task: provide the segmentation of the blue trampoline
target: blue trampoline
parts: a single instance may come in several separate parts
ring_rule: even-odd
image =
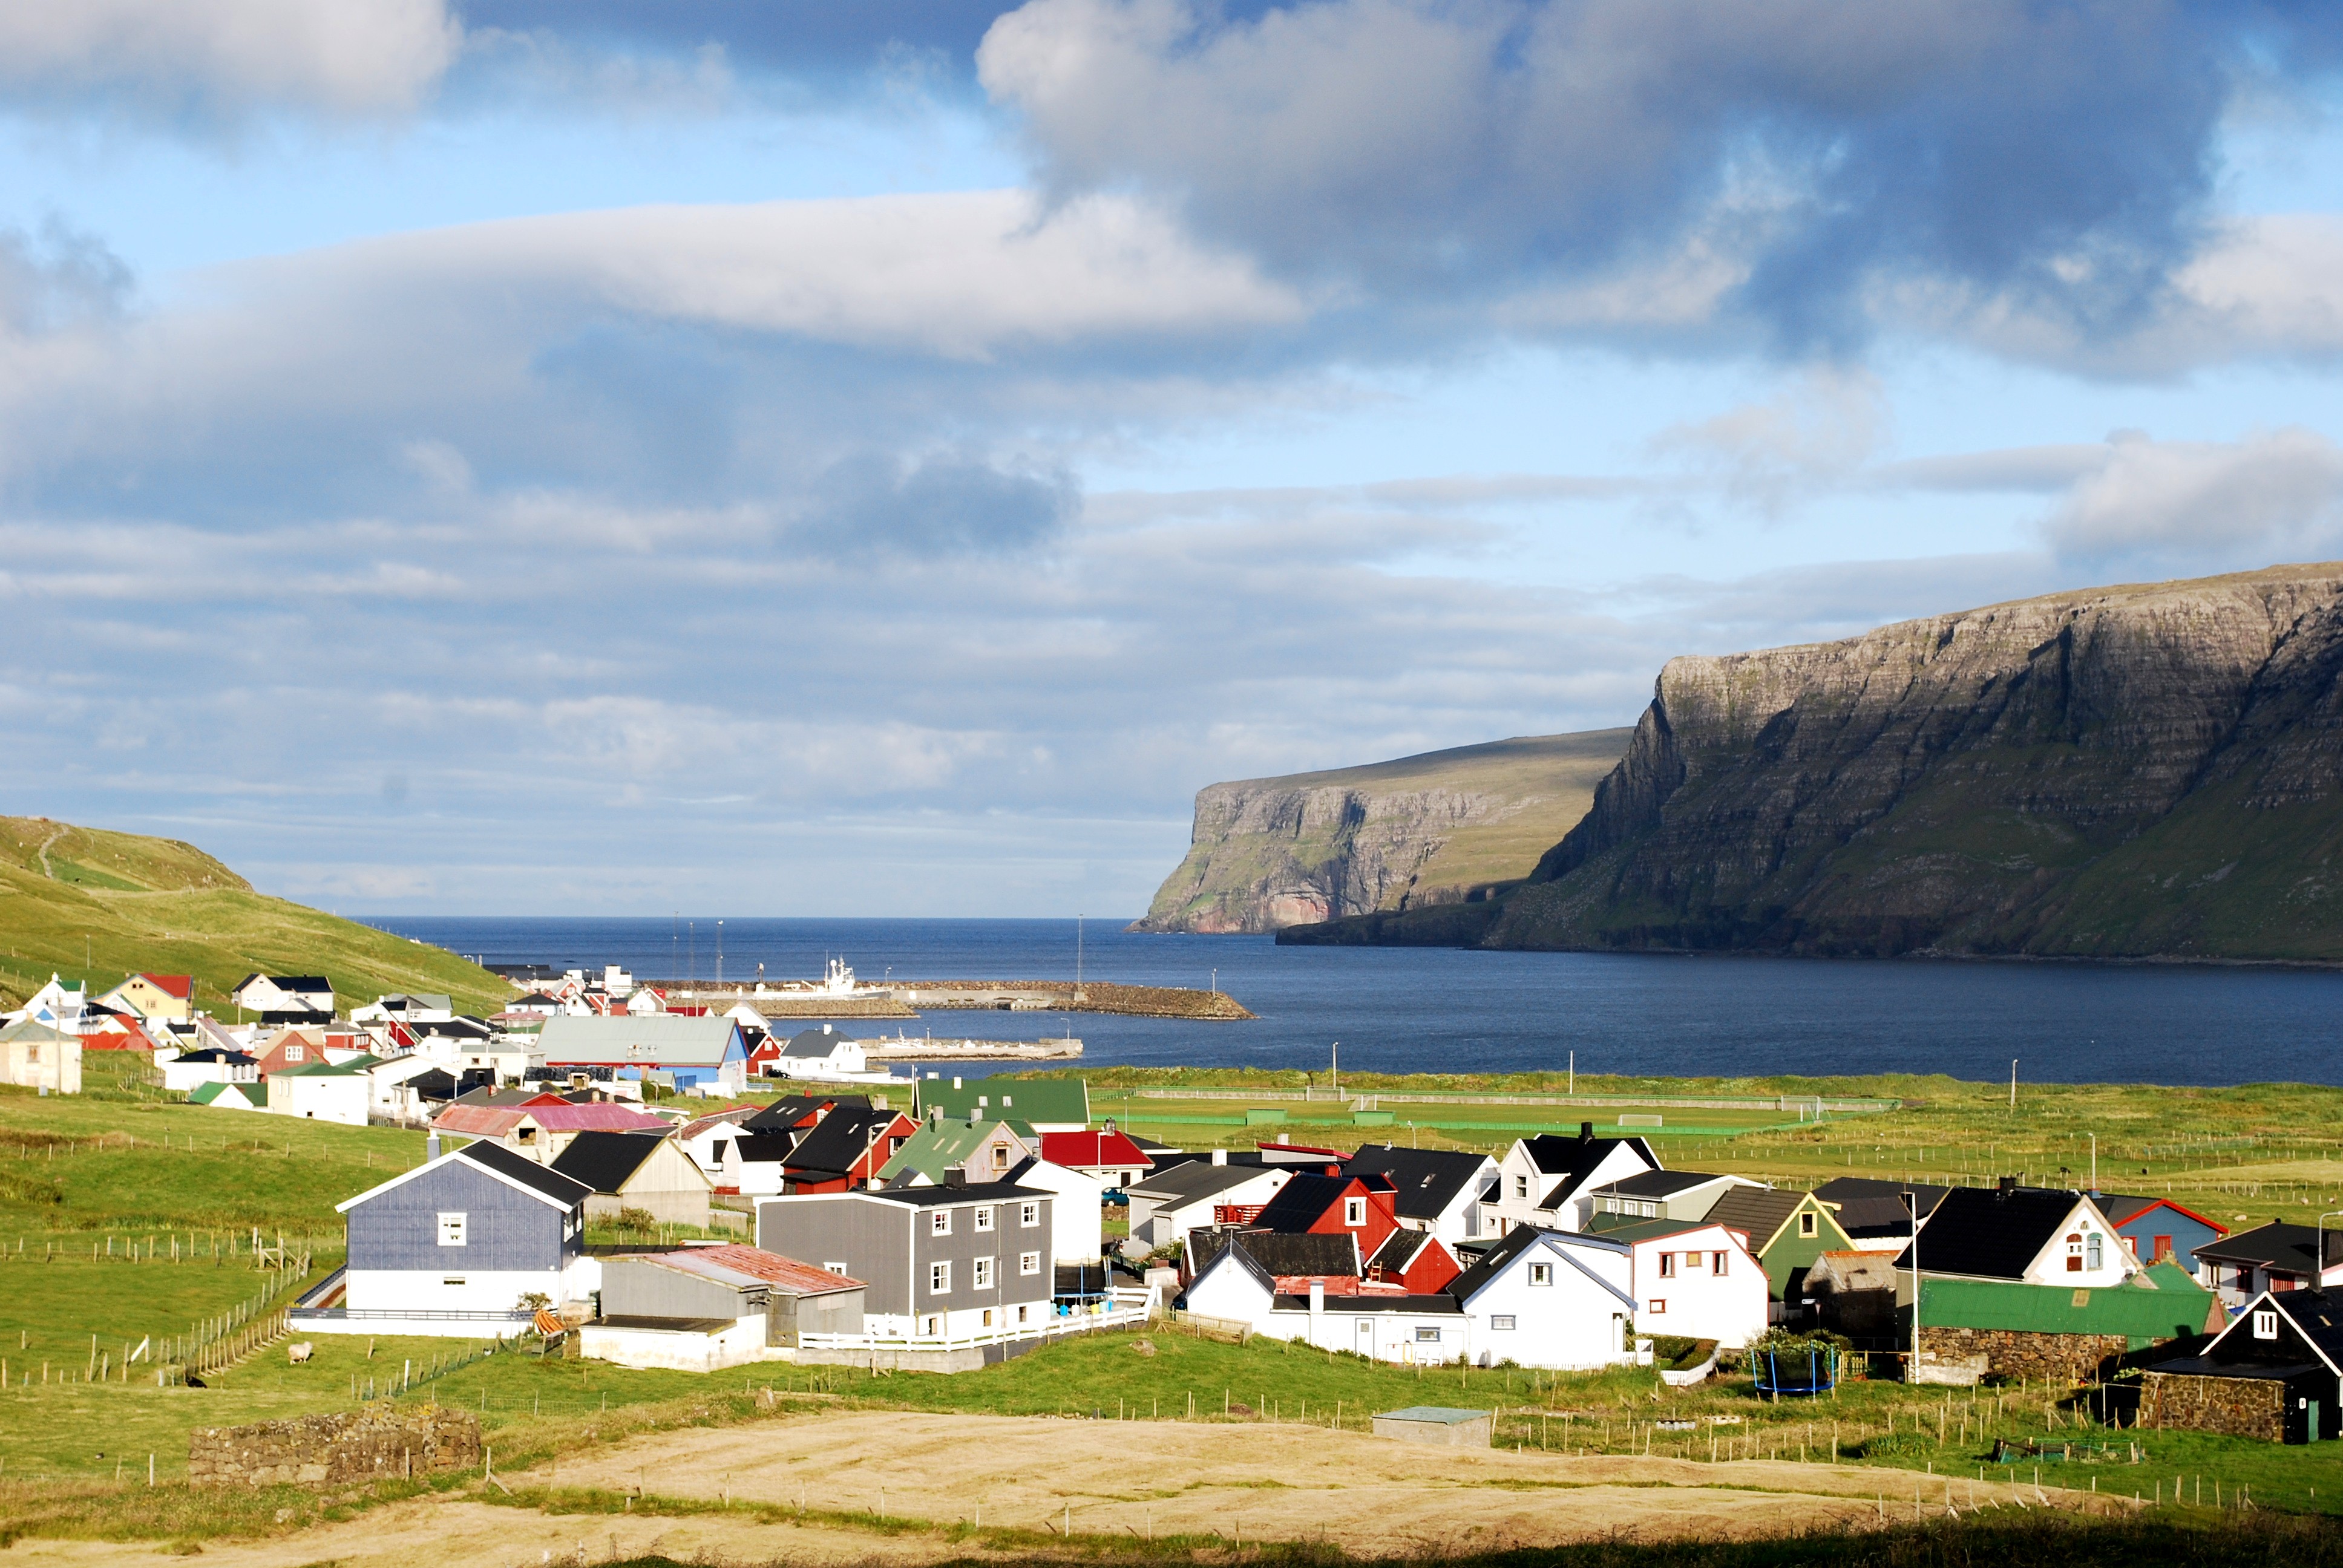
[[[1825,1345],[1798,1348],[1761,1348],[1752,1352],[1756,1391],[1760,1395],[1811,1397],[1829,1392],[1838,1380],[1839,1354],[1835,1347]]]

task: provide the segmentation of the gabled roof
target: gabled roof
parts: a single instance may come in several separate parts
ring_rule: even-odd
[[[1910,1231],[1910,1219],[1902,1196],[1907,1190],[1917,1197],[1921,1217],[1926,1219],[1952,1188],[1921,1183],[1906,1183],[1864,1177],[1839,1177],[1819,1184],[1815,1190],[1815,1197],[1835,1207],[1840,1226],[1851,1236],[1880,1237]]]
[[[2149,1279],[2154,1288],[2139,1283],[2089,1289],[2029,1284],[2012,1281],[1941,1278],[1926,1273],[1922,1282],[1921,1315],[1923,1326],[2050,1333],[2124,1334],[2137,1349],[2153,1342],[2191,1337],[2206,1332],[2208,1321],[2219,1313],[2213,1296],[2174,1265],[2164,1264],[2134,1280]],[[1924,1229],[1922,1241],[1925,1258],[1928,1231]]]
[[[256,1064],[257,1059],[246,1052],[213,1046],[183,1052],[175,1059],[175,1063],[212,1063],[234,1066]]]
[[[793,1034],[780,1048],[779,1055],[794,1059],[824,1060],[833,1055],[840,1046],[850,1043],[849,1038],[844,1032],[827,1028],[809,1028]]]
[[[723,1127],[743,1128],[757,1112],[751,1107],[732,1107],[695,1117],[679,1126],[676,1136],[680,1140],[689,1140]]]
[[[2313,1256],[2319,1233],[2318,1228],[2283,1221],[2275,1221],[2197,1246],[2192,1251],[2201,1261],[2276,1269],[2308,1276],[2313,1271]],[[2325,1268],[2332,1268],[2343,1262],[2343,1227],[2327,1227],[2325,1233]]]
[[[484,1140],[470,1142],[436,1160],[419,1165],[335,1206],[341,1213],[437,1169],[451,1161],[461,1161],[512,1188],[564,1211],[578,1207],[593,1191],[588,1186],[492,1142]]]
[[[1052,1163],[1072,1169],[1149,1169],[1152,1161],[1128,1136],[1116,1130],[1041,1133],[1041,1157]]]
[[[996,1077],[955,1081],[941,1078],[919,1080],[916,1091],[918,1111],[922,1116],[940,1107],[947,1120],[965,1121],[972,1117],[1003,1117],[1035,1124],[1046,1123],[1087,1126],[1091,1119],[1084,1079],[1025,1079]]]
[[[2113,1225],[2120,1227],[2130,1223],[2155,1208],[2165,1208],[2213,1230],[2217,1237],[2230,1233],[2227,1226],[2189,1209],[2168,1197],[2133,1195],[2093,1191],[2089,1193],[2104,1217]]]
[[[1459,1197],[1495,1168],[1487,1156],[1451,1151],[1401,1149],[1388,1143],[1362,1147],[1341,1167],[1345,1174],[1379,1174],[1393,1183],[1395,1212],[1403,1218],[1428,1221],[1435,1220]]]
[[[65,1042],[77,1040],[80,1037],[72,1033],[61,1031],[27,1015],[0,1028],[0,1041],[29,1040],[36,1042]]]
[[[1753,1251],[1762,1251],[1805,1203],[1809,1195],[1797,1191],[1737,1185],[1722,1193],[1708,1210],[1704,1219],[1746,1234]],[[1827,1206],[1817,1203],[1815,1207],[1828,1216]]]
[[[143,980],[170,996],[182,1000],[190,999],[192,992],[192,980],[190,975],[168,975],[142,971],[126,979],[125,986],[132,980]]]
[[[961,1166],[1001,1131],[1007,1131],[1005,1123],[996,1120],[968,1121],[949,1121],[923,1125],[910,1134],[877,1173],[881,1180],[892,1181],[916,1174],[932,1181],[942,1181],[948,1170]],[[820,1131],[839,1118],[835,1111],[815,1131]],[[1030,1144],[1030,1141],[1020,1138],[1018,1142]]]
[[[1314,1275],[1358,1275],[1363,1270],[1355,1238],[1352,1233],[1279,1232],[1200,1228],[1191,1232],[1192,1255],[1189,1260],[1192,1278],[1199,1277],[1221,1253],[1233,1245],[1256,1262],[1264,1279]],[[1192,1254],[1196,1250],[1206,1250],[1201,1260]]]
[[[1711,1228],[1718,1223],[1706,1216],[1695,1219],[1635,1218],[1610,1215],[1597,1215],[1590,1221],[1589,1235],[1633,1245]]]
[[[1270,1168],[1258,1165],[1215,1165],[1206,1161],[1193,1161],[1154,1171],[1129,1189],[1131,1194],[1181,1205],[1192,1202],[1261,1178]]]
[[[901,1112],[864,1106],[837,1108],[814,1127],[794,1137],[795,1142],[784,1163],[790,1168],[842,1175],[855,1169],[886,1137],[901,1116]]]
[[[754,1113],[746,1124],[754,1131],[778,1131],[796,1127],[816,1118],[826,1108],[870,1110],[870,1098],[866,1094],[800,1094],[786,1095]]]
[[[774,1286],[797,1296],[821,1295],[864,1288],[864,1282],[832,1272],[785,1256],[740,1243],[709,1247],[690,1247],[667,1252],[628,1254],[628,1261],[645,1263],[738,1287],[756,1285]]]
[[[1529,1224],[1519,1224],[1443,1289],[1461,1303],[1468,1302],[1525,1253],[1541,1247],[1624,1303],[1630,1311],[1635,1310],[1634,1301],[1572,1254],[1577,1249],[1622,1254],[1629,1250],[1625,1244],[1609,1237],[1546,1231]]]
[[[432,1123],[437,1130],[488,1138],[501,1138],[526,1120],[550,1132],[612,1131],[665,1131],[669,1124],[659,1118],[638,1112],[616,1102],[573,1104],[563,1102],[496,1106],[465,1104],[460,1099],[437,1113]]]
[[[370,1068],[382,1064],[383,1060],[367,1054],[340,1063],[324,1062],[308,1063],[297,1068],[280,1069],[267,1076],[273,1078],[318,1078],[366,1076]]]
[[[1363,1265],[1369,1273],[1379,1269],[1385,1274],[1394,1278],[1403,1273],[1427,1247],[1440,1245],[1433,1231],[1403,1228],[1393,1231]]]
[[[979,1203],[1047,1199],[1055,1195],[1044,1190],[1030,1189],[1014,1182],[991,1182],[960,1186],[940,1185],[905,1188],[870,1189],[842,1196],[875,1200],[913,1208],[944,1207],[965,1203]]]
[[[209,1105],[231,1090],[244,1097],[254,1107],[265,1107],[267,1101],[266,1084],[260,1082],[232,1082],[221,1081],[208,1081],[196,1086],[189,1091],[189,1102]]]
[[[564,1013],[548,1019],[537,1044],[548,1065],[639,1066],[649,1069],[681,1067],[715,1069],[721,1066],[739,1042],[739,1026],[728,1015],[646,1015],[577,1016]]]
[[[1365,1179],[1347,1176],[1331,1177],[1297,1171],[1262,1209],[1254,1223],[1262,1231],[1305,1231]]]
[[[666,1140],[649,1133],[589,1131],[578,1133],[551,1164],[551,1169],[587,1184],[599,1194],[615,1194],[654,1155]]]
[[[1705,1185],[1735,1179],[1714,1173],[1686,1171],[1651,1170],[1634,1173],[1610,1182],[1593,1191],[1624,1197],[1649,1199],[1663,1199]]]
[[[2010,1280],[2018,1280],[2086,1200],[2078,1192],[2051,1188],[1953,1188],[1939,1201],[1918,1232],[1923,1272]],[[1910,1247],[1897,1258],[1898,1268],[1910,1268]]]
[[[1647,1168],[1659,1169],[1663,1164],[1642,1137],[1608,1139],[1593,1136],[1590,1124],[1584,1124],[1578,1138],[1542,1133],[1518,1143],[1535,1170],[1551,1180],[1545,1191],[1533,1195],[1540,1206],[1547,1206],[1575,1191],[1615,1148],[1624,1145],[1636,1153]]]
[[[2329,1372],[2343,1375],[2343,1298],[2328,1290],[2266,1291],[2251,1302],[2199,1352],[2210,1362],[2213,1352],[2233,1335],[2251,1333],[2251,1319],[2255,1311],[2276,1309],[2292,1326]],[[2236,1363],[2217,1363],[2220,1371],[2235,1372]]]

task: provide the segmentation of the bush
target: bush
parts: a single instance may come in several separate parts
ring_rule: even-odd
[[[650,1234],[656,1231],[658,1224],[656,1218],[650,1211],[638,1207],[622,1208],[612,1222],[615,1229],[640,1234]]]

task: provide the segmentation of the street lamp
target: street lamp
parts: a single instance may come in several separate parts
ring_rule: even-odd
[[[1901,1194],[1910,1213],[1912,1223],[1911,1258],[1914,1281],[1914,1293],[1912,1306],[1912,1348],[1908,1382],[1916,1385],[1919,1380],[1921,1352],[1922,1280],[1919,1253],[1920,1219],[1920,1200],[1917,1191],[1907,1189]]]
[[[2329,1217],[2343,1217],[2343,1210],[2324,1211],[2318,1217],[2316,1250],[2313,1261],[2313,1277],[2314,1288],[2324,1289],[2327,1260],[2324,1243],[2324,1220]]]

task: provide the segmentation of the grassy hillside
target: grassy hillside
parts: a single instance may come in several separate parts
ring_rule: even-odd
[[[447,993],[467,1009],[493,1008],[512,993],[498,979],[452,954],[259,893],[222,862],[184,842],[65,825],[39,818],[0,817],[0,997],[15,1006],[55,972],[103,991],[133,971],[190,973],[196,977],[198,1007],[226,1014],[227,989],[253,971],[325,974],[346,1001],[407,990]]]

